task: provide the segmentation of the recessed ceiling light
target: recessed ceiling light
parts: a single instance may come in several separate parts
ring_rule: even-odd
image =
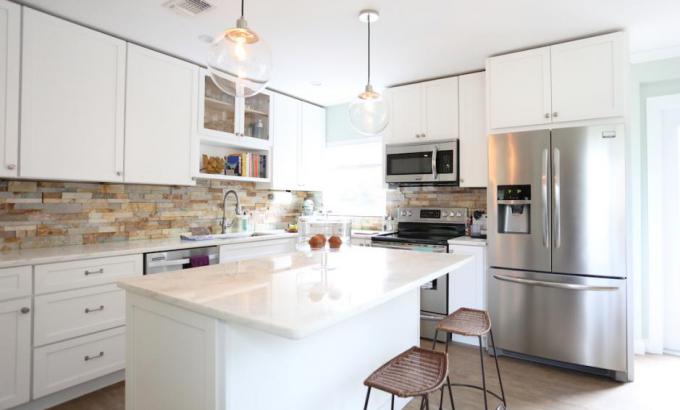
[[[199,40],[206,43],[212,43],[214,39],[214,37],[206,34],[202,34],[198,36],[198,38]]]
[[[324,84],[320,81],[311,81],[310,84],[315,87],[318,87],[323,85]]]

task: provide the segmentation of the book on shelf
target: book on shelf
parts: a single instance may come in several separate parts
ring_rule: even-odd
[[[246,177],[266,178],[267,174],[267,156],[263,154],[243,152],[245,153],[227,155],[225,158],[224,174]]]

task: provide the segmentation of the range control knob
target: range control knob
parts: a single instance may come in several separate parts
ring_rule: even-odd
[[[459,211],[457,212],[456,213],[456,217],[462,217],[462,213]]]
[[[404,210],[402,211],[401,212],[401,216],[406,216],[407,214],[408,213]]]
[[[410,216],[408,217],[412,216],[412,212],[411,211],[407,211],[407,216]]]

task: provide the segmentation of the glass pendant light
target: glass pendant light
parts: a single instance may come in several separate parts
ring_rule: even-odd
[[[379,93],[374,90],[371,84],[371,22],[377,21],[379,17],[378,11],[373,10],[362,10],[359,15],[359,20],[366,23],[368,28],[368,74],[367,83],[364,91],[350,103],[349,108],[350,123],[355,130],[360,133],[369,136],[376,135],[385,129],[389,121],[389,116],[387,102]]]
[[[210,53],[207,64],[209,75],[217,86],[227,94],[237,97],[248,97],[256,94],[263,90],[269,81],[272,65],[270,48],[258,34],[248,27],[247,22],[244,17],[244,0],[241,0],[241,15],[236,23],[236,27],[228,29],[216,37],[210,48]]]

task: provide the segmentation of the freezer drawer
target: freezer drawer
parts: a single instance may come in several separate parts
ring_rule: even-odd
[[[489,269],[488,286],[488,302],[496,344],[500,349],[564,362],[617,371],[626,371],[626,279],[609,279],[497,269]]]

